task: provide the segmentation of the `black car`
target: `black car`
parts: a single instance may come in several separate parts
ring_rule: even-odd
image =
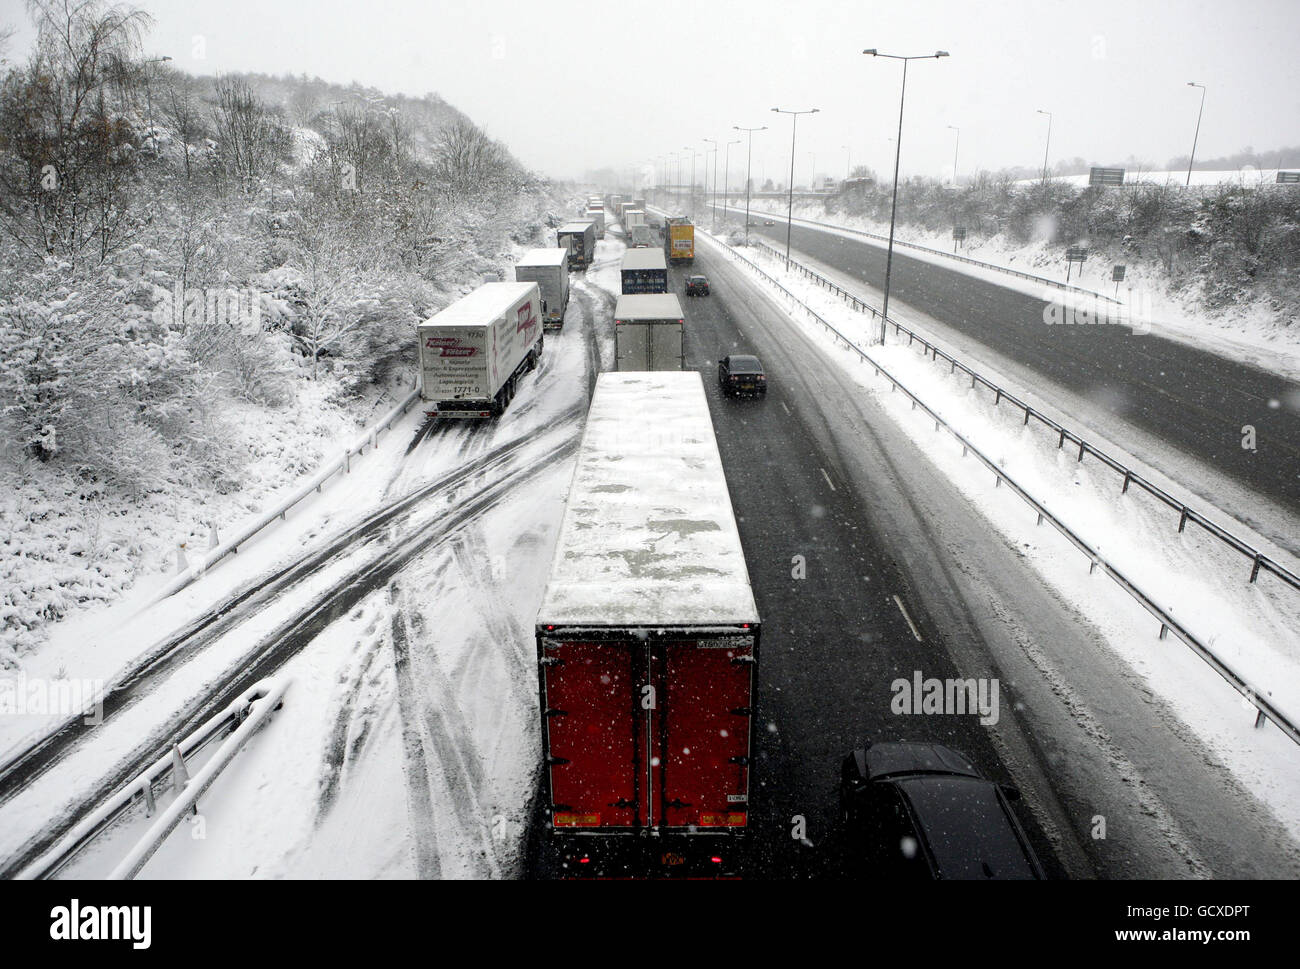
[[[709,283],[707,277],[703,275],[697,274],[686,277],[685,292],[686,296],[708,296],[710,293]]]
[[[765,372],[757,357],[750,355],[730,355],[719,360],[718,376],[723,395],[750,394],[764,397],[767,389],[767,380]]]
[[[936,743],[888,742],[853,751],[842,763],[840,796],[849,867],[866,874],[924,880],[1039,880],[1045,876],[1009,801],[1019,799],[1019,792],[988,781],[965,756]]]
[[[775,225],[774,221],[769,219],[770,220],[764,220],[763,225],[766,226],[773,226]]]

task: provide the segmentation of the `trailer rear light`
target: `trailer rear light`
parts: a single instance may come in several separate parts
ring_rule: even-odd
[[[590,858],[587,855],[579,859],[579,864],[587,864],[590,862]]]
[[[546,627],[547,631],[553,631],[556,627],[553,625],[547,625]]]
[[[723,859],[719,856],[712,856],[710,860],[715,864],[721,864]]]

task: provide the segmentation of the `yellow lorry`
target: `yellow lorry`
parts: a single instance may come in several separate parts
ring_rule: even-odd
[[[671,264],[685,263],[693,265],[694,253],[694,226],[686,216],[667,216],[665,220],[663,238],[665,256]]]

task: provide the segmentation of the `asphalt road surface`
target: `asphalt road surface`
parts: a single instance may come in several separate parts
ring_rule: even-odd
[[[1118,325],[1046,325],[1042,299],[909,256],[905,250],[894,249],[890,300],[904,302],[977,340],[1062,387],[1086,397],[1107,412],[1124,419],[1289,509],[1300,509],[1300,384],[1180,343]],[[879,246],[795,223],[791,233],[791,247],[877,289],[883,289],[887,254]],[[784,219],[765,227],[759,215],[750,231],[784,248],[786,233]],[[1256,428],[1256,450],[1242,449],[1243,426]]]
[[[790,347],[755,323],[757,313],[716,274],[714,292],[708,298],[682,298],[688,322],[685,341],[686,366],[702,372],[763,625],[760,664],[752,824],[756,847],[748,872],[768,879],[842,874],[837,790],[839,763],[851,749],[879,739],[939,742],[969,755],[992,780],[1011,781],[976,715],[899,717],[891,712],[891,683],[921,670],[927,678],[973,677],[932,641],[904,580],[873,530],[874,512],[851,482],[839,454],[826,446],[823,381],[837,380],[797,345]],[[757,352],[774,376],[766,398],[725,398],[717,383],[717,358],[730,352]],[[1023,810],[1020,815],[1046,868],[1057,877],[1065,875],[1046,840]],[[670,290],[683,295],[687,268],[670,271]],[[792,837],[803,829],[811,848]]]

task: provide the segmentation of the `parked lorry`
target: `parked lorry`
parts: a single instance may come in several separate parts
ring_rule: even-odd
[[[663,253],[656,249],[635,248],[626,250],[622,258],[620,271],[621,281],[621,293],[626,294],[655,293],[666,293],[668,288],[668,268]]]
[[[615,308],[616,370],[621,371],[649,371],[682,370],[684,361],[683,342],[684,316],[676,294],[631,294],[619,296]]]
[[[643,209],[629,208],[625,210],[623,226],[629,239],[634,228],[638,226],[646,226],[646,215]]]
[[[537,282],[487,282],[418,326],[421,379],[421,396],[426,416],[452,418],[496,418],[502,414],[514,396],[521,377],[535,368],[543,350],[543,302]]]
[[[571,269],[586,269],[594,259],[595,243],[595,223],[588,220],[567,223],[557,229],[557,246],[569,249],[569,265]]]
[[[618,875],[735,875],[749,820],[760,623],[701,377],[691,371],[672,373],[604,373],[597,381],[536,626],[544,779],[545,847],[568,874]]]
[[[603,206],[588,208],[586,212],[586,218],[595,224],[595,235],[597,239],[603,239],[605,236],[605,214]]]
[[[628,240],[628,245],[634,248],[644,248],[654,246],[654,238],[650,228],[646,225],[635,225],[630,232]]]
[[[663,234],[663,242],[665,254],[670,263],[675,264],[684,263],[693,264],[694,254],[694,227],[687,216],[666,216]]]
[[[568,248],[530,249],[515,266],[515,279],[519,282],[534,282],[538,284],[545,309],[543,316],[543,328],[558,330],[562,328],[570,292],[568,272]]]
[[[634,198],[633,203],[634,207],[642,211],[646,211],[646,198]]]

